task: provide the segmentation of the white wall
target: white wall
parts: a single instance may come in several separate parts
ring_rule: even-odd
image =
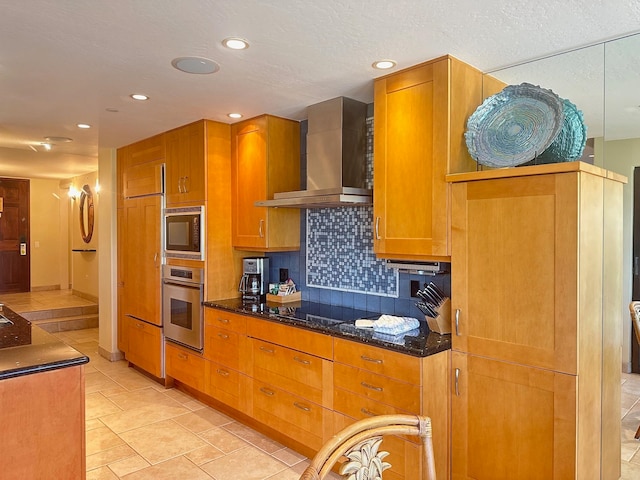
[[[622,357],[623,361],[622,370],[630,373],[631,357],[631,343],[632,327],[628,307],[632,294],[632,266],[633,244],[633,171],[635,166],[640,166],[640,139],[631,139],[627,140],[607,141],[604,145],[604,168],[623,175],[627,177],[628,182],[623,188],[623,262],[621,266],[623,278],[623,299],[621,307],[623,322],[623,346]]]
[[[59,255],[61,244],[66,244],[66,236],[61,237],[59,233],[61,224],[60,213],[61,203],[66,205],[67,197],[60,198],[59,180],[35,179],[30,179],[30,222],[31,290],[40,290],[66,288],[60,275],[65,269]]]

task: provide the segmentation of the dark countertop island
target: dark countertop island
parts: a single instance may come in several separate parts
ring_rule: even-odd
[[[251,303],[243,303],[240,298],[215,301],[207,301],[202,304],[207,307],[217,308],[236,313],[254,316],[258,318],[316,331],[330,335],[376,346],[418,357],[426,357],[451,348],[451,334],[443,335],[430,331],[426,323],[421,320],[419,329],[394,337],[375,332],[371,329],[355,328],[355,320],[362,318],[377,319],[380,313],[305,301],[288,304],[263,303],[259,304]]]
[[[41,329],[8,308],[4,306],[0,312],[0,365],[0,380],[79,365],[89,363],[88,357],[65,344],[54,336]]]

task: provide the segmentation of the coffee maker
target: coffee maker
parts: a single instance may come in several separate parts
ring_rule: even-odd
[[[269,281],[269,258],[265,257],[247,257],[243,259],[243,272],[239,286],[239,290],[242,294],[242,301],[248,303],[264,303],[268,291]]]

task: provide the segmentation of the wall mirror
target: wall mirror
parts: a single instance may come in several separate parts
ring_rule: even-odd
[[[82,188],[80,195],[79,208],[79,216],[81,235],[85,243],[90,243],[94,229],[94,201],[92,192],[89,185],[85,184]]]

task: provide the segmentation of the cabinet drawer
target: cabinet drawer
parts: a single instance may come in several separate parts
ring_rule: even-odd
[[[334,358],[335,362],[350,365],[405,382],[417,385],[421,385],[421,359],[404,354],[399,353],[372,346],[338,338],[334,338]]]
[[[228,367],[236,370],[240,370],[240,346],[241,342],[244,337],[235,332],[214,327],[205,324],[205,337],[204,356],[208,359],[222,364]]]
[[[289,392],[298,392],[305,398],[317,404],[323,404],[322,395],[323,379],[330,380],[331,363],[323,359],[281,346],[255,339],[251,339],[254,360],[253,369],[253,377],[268,383],[273,384]]]
[[[354,393],[362,397],[384,403],[415,414],[419,414],[421,409],[421,387],[410,384],[364,370],[337,363],[334,366],[334,386]]]
[[[356,395],[353,392],[335,387],[333,393],[333,400],[334,410],[353,418],[360,419],[378,415],[393,414],[399,413],[406,414],[410,414],[415,412],[407,411],[369,398]]]
[[[252,337],[287,347],[329,360],[333,359],[333,340],[331,336],[319,333],[312,332],[304,329],[280,324],[276,322],[262,320],[250,318],[247,324],[247,334]]]
[[[332,412],[302,398],[279,389],[269,384],[253,379],[253,418],[285,434],[291,438],[315,450],[322,446],[325,429],[328,435]]]
[[[207,388],[206,393],[217,400],[239,411],[246,412],[246,403],[242,397],[247,397],[250,387],[249,383],[249,378],[235,370],[214,362],[208,362]]]
[[[165,348],[166,375],[194,388],[199,391],[205,392],[205,360],[199,355],[177,346],[166,341]]]
[[[160,378],[164,377],[164,366],[163,339],[162,328],[130,317],[126,315],[129,344],[129,348],[126,354],[127,360],[132,363],[155,376]]]
[[[207,326],[211,326],[233,331],[242,334],[246,334],[246,316],[236,314],[223,310],[206,307],[205,310],[205,323]]]

